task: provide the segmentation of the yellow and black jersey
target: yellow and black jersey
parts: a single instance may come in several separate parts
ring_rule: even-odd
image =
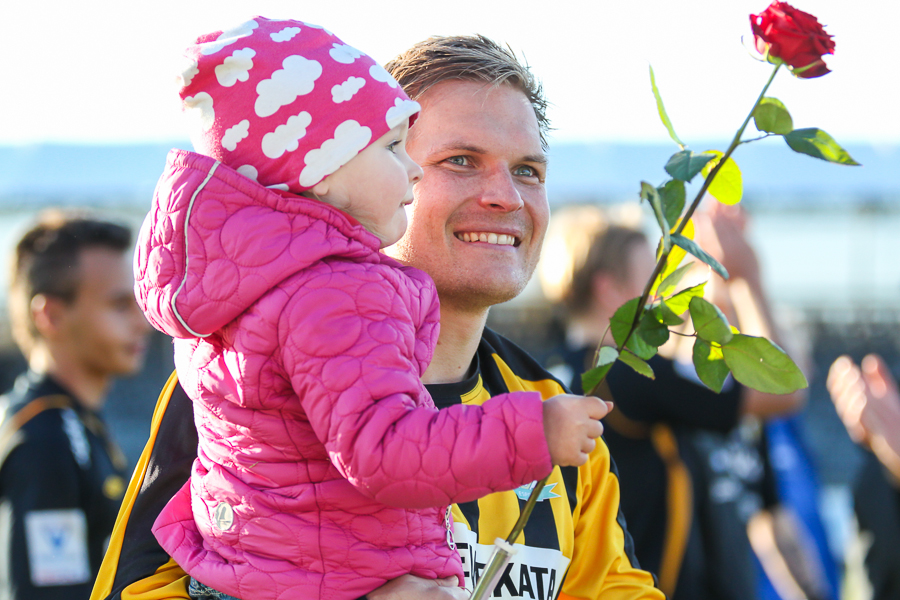
[[[556,468],[516,545],[517,551],[495,591],[494,597],[551,600],[556,597],[594,599],[602,595],[611,600],[664,598],[650,574],[638,568],[619,508],[619,484],[605,444],[599,442],[586,465],[579,468]],[[185,575],[158,545],[149,530],[159,511],[188,478],[198,442],[189,401],[173,376],[163,391],[155,412],[150,438],[133,477],[91,600],[154,600],[187,598]],[[566,391],[562,385],[519,348],[490,330],[485,330],[468,379],[459,383],[426,386],[439,408],[458,403],[480,404],[495,395],[512,391],[537,390],[546,398]],[[454,506],[454,538],[463,560],[467,588],[472,589],[489,557],[494,539],[507,536],[530,492],[529,485],[516,490],[493,494],[474,502]]]

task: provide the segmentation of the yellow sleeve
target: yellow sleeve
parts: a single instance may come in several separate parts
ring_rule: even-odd
[[[610,454],[605,442],[600,438],[587,463],[579,468],[577,491],[579,500],[573,515],[575,540],[573,556],[559,598],[563,600],[577,599],[594,600],[602,597],[606,600],[646,599],[665,600],[664,594],[654,586],[653,575],[635,567],[625,550],[625,533],[619,518],[620,491],[617,477],[610,470]]]

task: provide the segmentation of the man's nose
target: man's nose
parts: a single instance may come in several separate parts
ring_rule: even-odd
[[[506,168],[497,168],[488,172],[483,182],[483,187],[480,191],[479,202],[482,206],[507,212],[513,212],[523,208],[524,202],[512,174]]]

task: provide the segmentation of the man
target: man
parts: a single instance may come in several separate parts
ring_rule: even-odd
[[[130,374],[141,367],[148,325],[133,298],[129,252],[131,244],[129,229],[110,223],[55,214],[45,217],[21,239],[16,247],[9,302],[15,340],[28,360],[29,370],[17,380],[14,389],[0,400],[2,423],[0,427],[0,598],[24,600],[74,600],[88,598],[125,489],[125,460],[108,435],[98,414],[113,376]]]
[[[533,77],[510,54],[483,37],[433,38],[415,46],[386,67],[423,108],[408,141],[409,155],[424,168],[425,176],[417,185],[407,233],[391,252],[398,258],[429,273],[435,281],[441,301],[441,334],[433,359],[424,379],[438,407],[460,402],[479,403],[496,394],[521,389],[539,390],[548,398],[564,389],[521,350],[484,327],[489,307],[517,296],[529,279],[536,264],[549,215],[544,179],[546,170],[543,135],[548,125],[543,111],[546,104]],[[648,573],[638,570],[627,545],[631,542],[618,515],[618,488],[604,443],[599,442],[583,467],[555,469],[517,546],[518,552],[497,586],[502,597],[548,598],[561,597],[662,598]],[[128,494],[121,520],[92,598],[186,598],[184,573],[161,552],[148,531],[158,511],[187,478],[196,447],[189,402],[171,379],[157,407],[151,438]],[[495,538],[508,535],[529,492],[526,486],[454,508],[454,539],[462,555],[468,590],[482,573]],[[463,598],[454,581],[430,582],[403,577],[370,594],[368,598]]]

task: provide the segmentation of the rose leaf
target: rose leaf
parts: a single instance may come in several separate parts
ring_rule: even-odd
[[[755,127],[760,131],[782,135],[790,133],[793,129],[793,122],[790,114],[782,102],[776,98],[768,97],[764,97],[760,102],[755,109],[753,115]]]
[[[796,129],[783,136],[789,147],[796,152],[801,153],[833,163],[855,166],[859,165],[829,134],[818,128]]]
[[[642,359],[630,352],[625,351],[620,355],[619,359],[638,373],[652,379],[656,379],[653,371],[649,364]]]
[[[698,377],[710,389],[717,393],[721,391],[730,369],[726,363],[720,349],[713,346],[708,342],[698,337],[693,346],[692,358]]]
[[[725,361],[738,381],[747,386],[762,392],[776,394],[786,394],[808,386],[806,378],[790,357],[776,345],[764,338],[739,334],[734,336],[731,341],[722,348]]]
[[[671,238],[674,244],[682,248],[708,265],[719,274],[722,278],[727,280],[729,276],[724,267],[714,258],[707,253],[694,241],[678,234],[672,234]]]
[[[706,153],[697,153],[687,150],[683,150],[672,155],[665,166],[665,170],[669,175],[678,180],[686,182],[690,182],[714,156]]]
[[[726,344],[734,337],[726,317],[718,307],[701,297],[695,297],[690,300],[689,309],[694,329],[699,337],[709,342],[715,342],[722,345]]]
[[[679,139],[676,133],[664,107],[662,99],[656,84],[654,72],[652,66],[650,66],[650,76],[653,94],[656,101],[658,112],[661,120],[668,132],[671,138],[679,147],[684,148],[685,144]]]
[[[743,190],[742,174],[736,163],[729,156],[708,187],[708,192],[722,204],[733,205],[741,202]],[[710,150],[705,154],[712,154],[715,158],[707,163],[702,170],[703,177],[708,177],[710,173],[720,161],[724,153],[714,150]]]

